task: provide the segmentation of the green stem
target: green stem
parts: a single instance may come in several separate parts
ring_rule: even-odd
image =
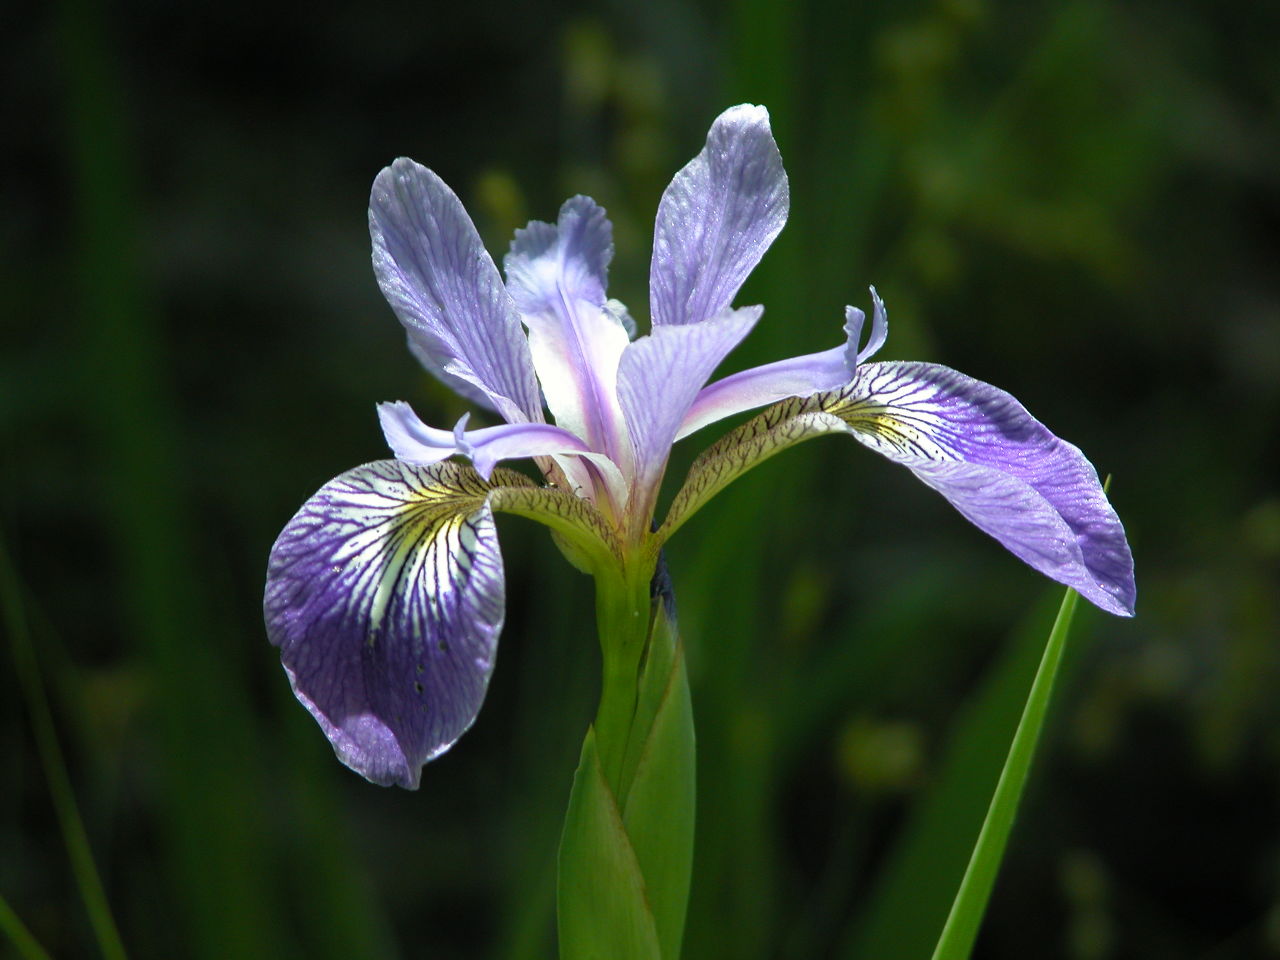
[[[4,542],[0,539],[0,598],[17,673],[29,711],[33,732],[71,865],[102,954],[108,960],[125,960],[126,954],[106,898],[78,809],[27,627],[17,575],[11,563]],[[7,925],[11,938],[13,928]]]
[[[610,577],[602,574],[597,577],[597,624],[601,646],[603,671],[600,702],[594,726],[601,764],[606,781],[621,801],[625,795],[622,782],[623,769],[631,738],[637,703],[639,676],[648,638],[650,607],[648,580],[644,577]]]
[[[669,583],[660,567],[656,576],[638,581],[613,571],[597,575],[598,605],[604,666],[604,684],[596,723],[587,733],[571,793],[560,847],[557,908],[561,960],[675,960],[679,958],[689,891],[696,801],[693,720],[686,673]]]
[[[1052,629],[1006,761],[970,860],[933,956],[933,960],[968,960],[992,891],[1046,716],[1056,677],[1063,658],[1068,633],[1078,597],[1074,590],[1068,588]]]

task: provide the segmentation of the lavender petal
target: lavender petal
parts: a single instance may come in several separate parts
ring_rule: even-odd
[[[629,340],[628,332],[606,298],[607,267],[612,255],[611,227],[603,209],[588,197],[576,196],[563,204],[556,225],[537,221],[518,231],[504,263],[510,292],[527,327],[533,361],[547,403],[558,425],[582,437],[592,447],[625,464],[629,446],[616,391],[618,361]]]
[[[701,390],[683,421],[675,438],[679,440],[708,425],[733,415],[793,397],[806,397],[843,386],[852,380],[857,364],[877,350],[884,342],[887,330],[883,304],[873,288],[871,292],[875,307],[872,331],[866,348],[859,346],[866,317],[862,310],[851,306],[846,307],[845,344],[822,352],[795,357],[742,371],[708,385]]]
[[[503,568],[487,498],[490,488],[469,468],[450,463],[426,467],[381,460],[353,469],[330,481],[303,505],[278,538],[270,554],[264,608],[268,638],[278,648],[295,695],[316,719],[342,762],[374,783],[417,789],[422,766],[448,749],[470,727],[484,699],[504,615]]]
[[[853,372],[847,361],[847,347],[841,346],[826,351],[792,358],[749,369],[714,382],[700,391],[681,424],[675,438],[679,440],[708,425],[736,414],[792,397],[804,397],[820,391],[831,390],[849,382]]]
[[[724,112],[712,124],[704,149],[675,176],[661,198],[656,221],[650,283],[653,327],[703,322],[729,306],[742,284],[785,224],[789,205],[789,187],[779,152],[770,130],[768,112],[762,107],[741,104]]]
[[[618,391],[634,450],[638,482],[646,497],[653,498],[677,432],[702,386],[726,355],[746,336],[762,314],[761,306],[724,311],[717,317],[697,325],[656,326],[650,334],[629,344],[620,361]],[[633,504],[637,509],[652,508],[651,504]]]
[[[850,386],[821,400],[820,408],[841,418],[861,443],[910,468],[916,476],[947,498],[962,514],[1035,569],[1075,589],[1102,609],[1121,616],[1132,616],[1136,594],[1131,553],[1122,525],[1099,483],[1097,473],[1078,448],[1056,437],[1008,393],[940,365],[889,362],[862,365]]]
[[[382,291],[408,333],[414,353],[432,373],[471,399],[482,397],[510,422],[542,420],[541,402],[528,345],[516,309],[459,198],[433,171],[402,157],[377,175],[370,196],[369,223],[373,247],[373,267]]]
[[[488,479],[497,463],[503,460],[569,454],[592,455],[592,451],[581,439],[560,427],[542,423],[505,424],[468,431],[464,430],[467,415],[451,431],[431,427],[422,422],[406,401],[378,404],[378,415],[387,443],[398,459],[417,464],[436,463],[456,454],[469,457],[483,478]]]

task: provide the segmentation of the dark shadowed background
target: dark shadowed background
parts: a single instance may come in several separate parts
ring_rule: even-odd
[[[891,311],[887,358],[939,361],[1006,388],[1108,474],[1138,562],[1138,618],[1125,622],[1082,608],[1054,712],[977,953],[980,958],[1280,957],[1280,471],[1276,470],[1280,354],[1280,6],[1267,3],[931,0],[900,2],[409,3],[353,6],[63,1],[8,11],[0,38],[6,166],[0,210],[0,504],[6,640],[0,684],[0,894],[56,957],[96,956],[17,670],[30,635],[108,901],[134,958],[545,958],[553,955],[554,849],[577,750],[594,708],[597,663],[589,582],[566,565],[540,527],[502,520],[510,605],[499,666],[476,728],[426,771],[418,794],[372,787],[342,768],[290,691],[261,627],[261,584],[270,543],[300,502],[335,473],[386,455],[373,404],[405,398],[432,424],[451,424],[466,407],[417,368],[371,275],[365,211],[372,176],[398,154],[429,164],[462,195],[495,255],[528,218],[553,219],[563,197],[587,192],[608,207],[617,231],[611,290],[644,323],[651,224],[659,193],[723,107],[745,100],[767,104],[792,182],[791,222],[737,302],[766,304],[764,320],[725,370],[835,345],[846,302],[866,306],[874,282]],[[688,958],[927,958],[990,795],[1060,591],[1020,565],[899,468],[835,437],[801,446],[746,476],[683,530],[668,551],[691,661],[700,755],[698,848]],[[684,441],[668,480],[720,432]]]

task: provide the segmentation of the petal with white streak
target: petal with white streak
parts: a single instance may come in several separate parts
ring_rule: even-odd
[[[505,290],[493,260],[485,250],[474,225],[455,193],[432,171],[402,157],[379,173],[371,189],[369,218],[374,270],[380,287],[408,334],[414,352],[428,370],[471,399],[483,398],[509,421],[542,420],[541,402],[530,353],[514,302]]]
[[[468,431],[464,428],[469,415],[464,415],[452,431],[427,426],[405,401],[378,404],[378,415],[387,443],[398,459],[414,464],[433,464],[458,454],[470,459],[483,478],[489,478],[497,463],[506,460],[548,456],[560,458],[573,477],[598,475],[617,503],[625,503],[627,488],[620,469],[606,456],[591,450],[580,438],[559,427],[543,423],[505,424]],[[584,465],[573,463],[575,457],[590,462],[596,469],[596,473],[579,474]]]
[[[329,482],[303,505],[278,538],[270,555],[264,609],[269,638],[278,648],[295,695],[317,720],[341,761],[374,783],[417,788],[422,765],[445,751],[470,727],[484,699],[504,615],[503,570],[488,499],[490,488],[471,469],[454,463],[422,467],[381,460],[353,469]]]
[[[661,198],[656,221],[650,280],[651,314],[654,327],[704,322],[730,306],[737,292],[786,222],[789,204],[789,187],[778,149],[771,132],[768,113],[762,106],[740,105],[723,112],[712,124],[704,149],[675,176]]]
[[[556,225],[537,221],[518,231],[504,263],[509,290],[527,327],[533,361],[548,406],[558,425],[582,437],[593,449],[606,453],[620,463],[626,462],[627,437],[616,393],[618,360],[629,341],[628,332],[606,298],[607,267],[612,255],[611,227],[603,209],[588,197],[576,196],[563,204]]]

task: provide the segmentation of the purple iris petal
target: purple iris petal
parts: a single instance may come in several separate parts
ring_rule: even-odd
[[[413,351],[430,371],[471,399],[483,399],[509,421],[542,420],[541,403],[529,350],[516,309],[469,216],[452,190],[429,169],[402,157],[378,174],[371,191],[369,217],[374,269],[382,291],[408,333]]]
[[[742,284],[785,224],[789,203],[788,183],[777,147],[770,130],[768,112],[762,107],[741,104],[726,111],[713,122],[704,149],[676,175],[661,198],[656,222],[650,282],[651,314],[654,326],[700,323],[728,308]]]
[[[264,610],[269,639],[276,645],[296,696],[318,721],[341,761],[374,783],[417,788],[422,765],[447,750],[472,723],[482,703],[493,665],[504,614],[503,569],[485,486],[470,469],[451,463],[425,467],[381,460],[353,469],[329,482],[302,506],[275,543],[269,561]]]
[[[965,516],[1038,571],[1074,588],[1101,608],[1122,616],[1132,616],[1136,594],[1132,558],[1122,525],[1100,485],[1096,472],[1077,447],[1056,437],[1008,393],[942,366],[932,364],[887,362],[864,365],[838,402],[823,405],[850,425],[859,441],[909,468],[924,482],[940,492]]]
[[[620,362],[618,390],[634,448],[640,487],[654,496],[676,433],[703,385],[725,356],[742,341],[762,315],[763,307],[753,306],[735,310],[726,310],[720,316],[696,325],[655,327],[650,335],[638,339],[628,346]],[[642,510],[652,508],[652,503],[631,505]]]
[[[503,460],[576,453],[587,454],[591,450],[582,440],[562,428],[542,423],[506,424],[464,432],[467,416],[463,417],[452,431],[426,426],[405,401],[378,404],[378,416],[388,445],[400,460],[421,464],[437,463],[457,454],[470,458],[481,476],[487,479],[497,463]]]
[[[621,319],[609,308],[606,297],[607,267],[612,255],[611,227],[603,209],[588,197],[578,196],[565,202],[555,225],[537,221],[518,231],[505,262],[508,287],[527,327],[533,360],[548,405],[557,424],[584,438],[593,449],[606,453],[622,464],[626,459],[627,436],[616,394],[617,362],[630,339]]]

